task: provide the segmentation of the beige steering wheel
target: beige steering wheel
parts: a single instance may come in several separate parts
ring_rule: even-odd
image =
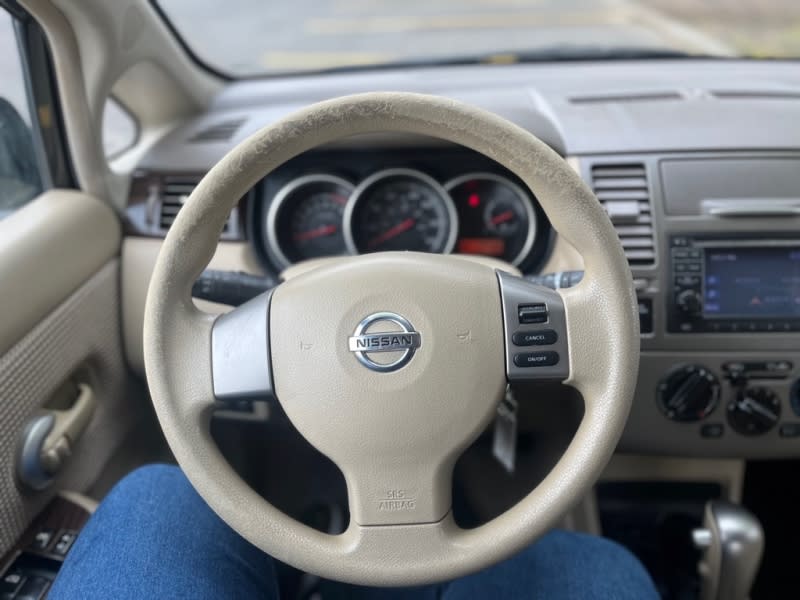
[[[636,380],[639,347],[637,307],[630,272],[615,231],[595,197],[565,161],[533,135],[492,114],[447,99],[406,93],[371,93],[315,104],[257,132],[224,157],[199,184],[167,235],[150,284],[145,314],[144,347],[147,376],[158,417],[179,464],[207,504],[245,539],[283,562],[328,578],[369,585],[411,585],[451,579],[481,569],[522,549],[547,531],[595,482],[612,453],[627,419]],[[225,221],[234,203],[271,170],[306,150],[346,136],[374,132],[403,132],[438,137],[479,151],[517,174],[534,192],[555,229],[583,255],[586,274],[579,286],[555,292],[465,258],[411,253],[373,254],[320,265],[218,319],[197,310],[191,300],[191,285],[210,260]],[[474,530],[456,526],[451,514],[451,475],[456,458],[489,425],[508,382],[558,380],[576,388],[584,397],[585,414],[572,443],[546,478],[511,510]],[[268,503],[241,480],[219,452],[208,431],[212,408],[223,399],[266,394],[275,395],[302,436],[336,463],[346,478],[352,520],[342,535],[327,535],[297,522]],[[548,347],[525,346],[524,336],[546,331]]]

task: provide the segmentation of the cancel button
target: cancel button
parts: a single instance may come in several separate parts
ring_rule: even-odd
[[[545,352],[539,352],[519,353],[514,356],[514,362],[517,367],[543,367],[556,365],[559,361],[559,355],[555,352],[547,351]]]
[[[512,337],[513,344],[517,346],[530,346],[551,345],[555,343],[558,338],[557,333],[553,330],[541,330],[537,331],[519,331],[514,333]]]

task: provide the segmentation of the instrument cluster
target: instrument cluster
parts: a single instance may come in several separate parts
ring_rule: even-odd
[[[281,187],[273,197],[265,214],[265,244],[272,259],[280,269],[310,258],[384,251],[418,251],[422,252],[476,254],[495,257],[519,266],[529,258],[537,238],[537,215],[535,200],[532,194],[506,176],[476,170],[442,182],[419,170],[407,168],[388,168],[375,172],[357,183],[330,173],[306,174],[293,179]]]

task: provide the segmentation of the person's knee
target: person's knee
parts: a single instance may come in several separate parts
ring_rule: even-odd
[[[582,573],[584,578],[589,574],[594,581],[590,585],[599,591],[627,592],[619,597],[657,598],[650,576],[643,565],[628,549],[618,543],[607,538],[581,533],[562,531],[553,531],[544,537],[538,544],[534,545],[530,551],[546,554],[553,558],[559,557],[560,568],[577,575]]]
[[[555,530],[543,537],[541,543],[558,545],[563,550],[595,557],[603,556],[616,563],[632,563],[639,564],[635,556],[625,547],[611,539],[585,533],[560,530]]]
[[[92,521],[93,529],[103,531],[100,535],[122,528],[137,528],[139,539],[149,544],[161,536],[168,535],[189,545],[195,544],[194,536],[216,538],[220,545],[237,546],[239,538],[208,506],[191,485],[183,472],[177,466],[154,464],[138,468],[121,479],[101,503]]]
[[[608,597],[648,599],[657,597],[650,577],[638,559],[628,550],[614,541],[593,535],[556,530],[545,535],[539,541],[497,567],[505,571],[505,575],[518,579],[521,587],[540,592],[533,597],[547,597],[547,590],[561,589],[569,597]]]
[[[120,480],[109,493],[102,503],[101,508],[111,509],[120,504],[128,506],[136,505],[153,506],[186,502],[191,502],[196,494],[183,473],[177,466],[163,464],[152,464],[135,469]]]
[[[118,485],[139,485],[143,482],[150,481],[154,479],[177,481],[185,477],[180,468],[175,465],[164,464],[160,463],[154,463],[142,466],[135,469],[129,473],[120,481]]]
[[[616,568],[627,570],[643,570],[641,563],[628,549],[618,543],[607,538],[589,534],[562,530],[554,530],[542,537],[538,542],[527,549],[523,554],[538,555],[543,553],[550,556],[569,557],[580,563],[586,563],[612,565]]]
[[[67,559],[54,588],[56,598],[95,597],[132,597],[133,591],[142,591],[136,597],[200,597],[204,598],[257,597],[265,593],[278,598],[272,559],[239,536],[222,521],[199,496],[179,468],[165,465],[150,465],[135,470],[123,478],[104,499],[79,536]],[[95,594],[84,594],[86,589],[103,590]],[[175,593],[164,593],[164,590],[180,590]]]

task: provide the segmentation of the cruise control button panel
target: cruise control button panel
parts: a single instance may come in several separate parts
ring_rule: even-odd
[[[506,347],[506,372],[509,382],[539,381],[546,380],[561,381],[569,376],[568,352],[565,311],[561,295],[556,291],[530,281],[497,271],[502,300]]]
[[[553,329],[544,329],[540,330],[518,331],[513,334],[512,339],[512,343],[516,346],[546,346],[555,344],[558,339],[558,335]]]
[[[518,353],[514,355],[514,363],[517,367],[526,368],[551,366],[556,365],[559,361],[559,356],[556,352],[548,351],[543,352],[530,352]]]
[[[519,322],[521,324],[529,324],[546,323],[548,319],[548,311],[546,303],[533,303],[531,304],[520,304],[517,309]]]

